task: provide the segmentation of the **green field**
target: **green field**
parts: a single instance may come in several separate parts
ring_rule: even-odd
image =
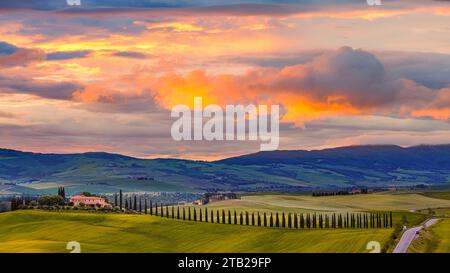
[[[450,219],[441,219],[435,226],[431,227],[431,230],[436,237],[438,243],[436,248],[433,252],[444,253],[450,253]]]
[[[267,252],[368,252],[365,247],[369,241],[380,241],[383,249],[392,250],[401,232],[396,232],[397,238],[392,237],[395,229],[367,229],[363,230],[329,229],[296,230],[204,223],[162,218],[157,216],[74,211],[48,212],[37,210],[23,210],[0,214],[0,252],[68,252],[65,245],[70,241],[79,241],[83,252]],[[418,193],[406,192],[386,192],[363,195],[319,197],[305,195],[263,194],[242,196],[242,200],[230,200],[211,203],[206,206],[196,207],[198,213],[200,209],[218,210],[272,212],[293,212],[298,213],[307,212],[330,213],[385,211],[393,211],[394,225],[399,224],[409,227],[416,226],[433,216],[443,218],[438,224],[427,230],[413,245],[411,252],[450,252],[450,219],[446,219],[450,211],[450,200],[435,198]]]
[[[402,192],[385,192],[381,193],[366,194],[339,196],[313,197],[309,195],[285,195],[281,194],[263,195],[252,195],[242,196],[241,200],[230,200],[209,204],[210,207],[223,208],[238,208],[247,209],[251,208],[264,210],[321,211],[357,211],[376,210],[381,211],[392,210],[413,211],[430,208],[446,208],[450,207],[450,200],[439,199],[428,197],[418,193]]]
[[[392,229],[366,230],[291,230],[271,228],[253,227],[191,222],[140,215],[108,214],[70,211],[60,212],[48,212],[32,210],[23,210],[0,214],[0,252],[68,252],[65,247],[68,241],[77,241],[81,244],[82,252],[230,252],[368,252],[365,247],[369,241],[378,241],[384,244],[392,233]]]

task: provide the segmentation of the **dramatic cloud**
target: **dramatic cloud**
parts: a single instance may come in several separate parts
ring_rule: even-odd
[[[0,42],[0,55],[10,55],[15,53],[18,49],[17,47],[8,43],[4,42]]]
[[[281,104],[287,112],[284,120],[302,125],[307,121],[338,114],[385,114],[397,116],[420,116],[419,109],[430,107],[436,111],[443,111],[432,115],[422,115],[440,119],[449,117],[445,113],[450,106],[445,99],[446,91],[432,89],[411,80],[393,75],[387,74],[384,66],[376,56],[366,51],[344,47],[334,51],[327,51],[315,57],[311,61],[297,65],[288,66],[281,68],[266,68],[254,69],[242,75],[209,75],[204,71],[198,70],[185,75],[169,74],[156,79],[146,78],[141,81],[151,84],[148,88],[155,92],[155,96],[158,102],[169,109],[174,105],[179,104],[192,105],[194,96],[203,96],[205,103],[215,103],[223,105],[227,103],[263,103],[268,102]],[[435,101],[442,102],[438,108]]]
[[[147,57],[148,56],[144,54],[139,52],[117,52],[111,55],[113,55],[114,56],[128,58],[142,59]]]
[[[18,48],[11,44],[3,42],[0,42],[0,68],[2,67],[25,66],[31,63],[45,60],[46,55],[44,51],[39,49]]]
[[[27,78],[19,77],[6,77],[0,76],[0,93],[20,93],[36,95],[36,96],[48,98],[66,100],[71,99],[73,93],[82,88],[79,84],[68,82],[55,82],[40,80],[35,80]]]
[[[83,58],[87,57],[90,52],[91,51],[71,51],[69,52],[58,52],[48,53],[47,56],[47,60],[53,61],[60,60],[66,60],[79,58]]]

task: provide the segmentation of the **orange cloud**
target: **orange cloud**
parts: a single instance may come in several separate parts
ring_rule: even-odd
[[[431,118],[439,120],[450,120],[450,88],[449,88],[439,90],[437,95],[426,107],[412,111],[411,115],[414,117],[424,117]]]

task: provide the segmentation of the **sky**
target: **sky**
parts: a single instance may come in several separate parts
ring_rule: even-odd
[[[171,107],[180,104],[192,105],[195,96],[202,96],[204,104],[216,104],[222,106],[229,104],[277,104],[281,106],[280,149],[320,149],[347,145],[392,144],[403,146],[450,143],[450,1],[416,0],[382,0],[382,6],[370,6],[363,0],[287,0],[283,1],[205,0],[133,0],[82,0],[81,7],[68,6],[65,0],[36,1],[35,0],[0,1],[0,147],[26,151],[50,153],[110,152],[145,158],[165,157],[210,160],[259,151],[260,143],[252,141],[173,141],[169,131],[174,120],[170,115]]]

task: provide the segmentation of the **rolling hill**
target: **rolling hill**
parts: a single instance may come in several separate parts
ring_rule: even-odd
[[[423,184],[430,185],[446,185],[450,180],[450,145],[438,145],[436,146],[419,146],[404,148],[397,146],[353,146],[313,151],[284,151],[262,152],[211,162],[170,159],[141,159],[114,154],[102,153],[67,154],[41,154],[0,149],[0,193],[43,193],[54,190],[58,185],[65,185],[69,192],[88,191],[103,193],[115,192],[121,189],[134,192],[149,191],[199,192],[216,190],[257,191],[295,191],[322,188],[406,186]]]

